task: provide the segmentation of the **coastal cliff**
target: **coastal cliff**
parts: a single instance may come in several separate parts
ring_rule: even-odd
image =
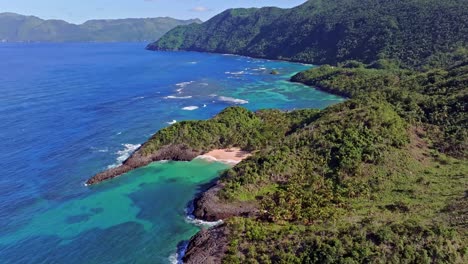
[[[184,263],[191,264],[214,264],[221,263],[224,256],[228,248],[228,241],[229,231],[224,224],[210,229],[203,229],[198,233],[191,239],[185,254],[183,258]]]

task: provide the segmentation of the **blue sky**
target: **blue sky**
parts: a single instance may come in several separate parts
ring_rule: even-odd
[[[304,0],[0,0],[0,12],[13,12],[28,15],[33,15],[48,19],[62,19],[74,23],[81,23],[87,20],[99,18],[105,19],[112,18],[145,17],[149,17],[168,16],[181,19],[198,18],[205,20],[228,8],[241,7],[255,7],[268,6],[291,7],[296,6],[306,1]]]

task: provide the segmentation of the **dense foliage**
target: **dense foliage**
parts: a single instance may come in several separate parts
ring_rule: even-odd
[[[235,146],[254,151],[253,155],[222,175],[221,180],[223,188],[217,195],[226,203],[248,203],[258,208],[257,218],[230,218],[226,224],[229,230],[229,247],[224,259],[225,263],[468,263],[467,187],[468,164],[466,160],[468,136],[467,102],[468,70],[468,2],[464,0],[340,0],[332,1],[312,0],[292,9],[267,8],[227,10],[203,24],[177,27],[147,48],[157,50],[189,50],[239,54],[257,57],[292,60],[325,65],[298,74],[291,79],[350,99],[345,102],[322,110],[305,110],[286,113],[272,110],[253,113],[241,108],[230,108],[212,120],[182,123],[164,130],[151,139],[148,150],[152,151],[165,144],[184,142],[197,149]]]
[[[441,57],[457,48],[466,46],[468,39],[468,9],[466,0],[450,0],[446,1],[430,0],[337,0],[333,1],[311,0],[300,6],[290,9],[269,8],[253,9],[230,9],[214,17],[203,24],[177,27],[147,48],[155,50],[181,50],[204,51],[222,53],[232,53],[256,57],[292,60],[317,64],[334,64],[348,60],[357,60],[368,63],[381,59],[393,59],[399,64],[409,67],[418,67],[435,57]]]
[[[0,41],[15,42],[68,42],[73,41],[114,42],[145,41],[153,41],[158,39],[167,32],[177,26],[182,25],[187,25],[193,23],[201,23],[201,20],[179,20],[171,18],[122,19],[108,20],[91,20],[79,25],[71,24],[61,20],[45,20],[32,16],[24,16],[12,13],[0,13]]]
[[[219,195],[227,203],[240,201],[257,203],[262,212],[258,219],[230,219],[227,224],[231,231],[229,249],[225,258],[225,263],[402,263],[462,263],[468,259],[467,248],[466,211],[464,207],[468,196],[464,196],[467,166],[466,162],[447,157],[430,147],[428,134],[416,123],[405,120],[407,115],[397,113],[398,108],[377,92],[365,96],[355,95],[352,99],[324,110],[302,110],[287,112],[264,110],[254,113],[240,107],[229,107],[210,120],[182,122],[161,130],[142,147],[149,153],[164,145],[184,143],[195,149],[202,150],[235,146],[254,151],[254,155],[224,173],[221,179],[225,187]]]
[[[269,224],[262,224],[249,219],[233,219],[227,224],[233,230],[227,256],[223,263],[299,263],[413,263],[463,263],[465,259],[461,257],[465,254],[462,241],[457,233],[440,226],[423,227],[412,221],[404,223],[388,223],[388,225],[371,225],[365,222],[356,223],[348,226],[325,230],[290,225],[286,226],[280,226]]]
[[[288,113],[284,113],[278,110],[264,110],[253,113],[242,107],[229,107],[222,111],[215,117],[209,120],[201,121],[184,121],[163,129],[159,131],[147,142],[142,147],[143,152],[148,154],[156,151],[161,147],[166,145],[183,143],[192,148],[201,151],[206,151],[217,148],[239,147],[245,150],[257,150],[277,145],[284,137],[288,133],[301,126],[316,115],[319,111],[314,109],[296,111]]]
[[[323,66],[300,73],[293,77],[293,81],[301,82],[333,93],[351,97],[373,94],[391,103],[397,112],[409,122],[422,122],[430,127],[432,138],[440,151],[459,157],[468,157],[468,143],[467,120],[468,96],[466,87],[468,86],[468,53],[465,49],[465,56],[460,57],[461,61],[454,61],[452,66],[442,69],[433,69],[423,72],[419,72],[381,67],[375,68],[375,65],[366,66],[354,63],[346,63],[341,67]]]

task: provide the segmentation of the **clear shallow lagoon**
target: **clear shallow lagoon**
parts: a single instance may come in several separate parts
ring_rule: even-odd
[[[122,161],[139,145],[155,132],[174,120],[208,119],[229,105],[240,104],[252,110],[264,108],[290,109],[311,107],[322,108],[344,100],[301,85],[287,82],[290,75],[310,67],[300,64],[261,60],[235,56],[182,52],[150,52],[144,50],[145,43],[115,43],[111,44],[0,44],[0,263],[168,263],[179,242],[189,239],[199,228],[185,218],[186,205],[201,187],[215,178],[227,165],[202,161],[156,163],[109,182],[90,188],[84,186],[83,182],[95,173]],[[269,74],[272,69],[279,69],[280,75]]]

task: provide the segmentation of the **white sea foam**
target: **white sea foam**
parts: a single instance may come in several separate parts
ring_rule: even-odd
[[[139,144],[121,144],[125,147],[123,148],[125,149],[117,151],[116,153],[118,156],[116,160],[117,162],[114,164],[108,166],[108,168],[114,168],[120,165],[126,160],[130,157],[130,155],[138,149],[141,145]]]
[[[193,62],[189,62],[189,64],[198,64],[198,62],[196,61],[191,61]]]
[[[241,99],[234,98],[232,97],[220,96],[219,95],[218,100],[225,102],[227,102],[237,104],[245,104],[249,103],[249,101]]]
[[[245,74],[245,71],[231,72],[227,71],[226,73],[225,71],[225,74],[236,75],[240,75]]]
[[[187,107],[183,107],[182,110],[191,111],[195,110],[199,108],[198,106],[189,106]]]
[[[187,82],[182,82],[175,85],[182,88],[186,87],[186,86],[191,84],[195,82],[194,81],[191,81]]]
[[[105,153],[109,151],[108,148],[104,148],[100,149],[95,147],[91,147],[91,150],[92,148],[93,152],[96,152]]]
[[[214,227],[223,224],[223,222],[224,221],[220,220],[214,222],[210,222],[197,219],[195,217],[191,216],[187,216],[185,220],[186,220],[187,223],[195,225],[201,227]]]
[[[208,106],[205,104],[202,106],[205,108]]]
[[[175,120],[170,121],[172,122],[166,122],[167,124],[172,125],[178,122]]]
[[[172,264],[178,264],[180,263],[178,259],[179,259],[178,253],[174,253],[170,255],[169,258],[169,262]]]
[[[194,209],[194,205],[193,200],[186,209],[186,216],[185,221],[188,223],[196,225],[202,227],[212,227],[217,226],[223,223],[223,221],[221,220],[216,221],[212,222],[205,221],[194,218],[196,217],[193,215]]]
[[[177,252],[174,253],[170,255],[168,259],[171,264],[182,264],[183,262],[182,258],[183,258],[188,247],[188,241],[184,241],[178,245]]]
[[[189,99],[193,97],[191,96],[174,96],[170,95],[172,96],[166,96],[165,99]]]

